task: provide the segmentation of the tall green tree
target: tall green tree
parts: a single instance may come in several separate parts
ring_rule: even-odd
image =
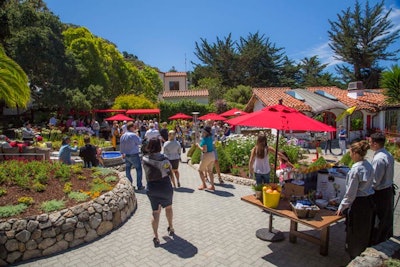
[[[239,73],[241,78],[239,82],[244,85],[247,85],[253,87],[280,86],[279,75],[282,69],[282,65],[284,60],[283,48],[279,48],[263,35],[262,36],[257,31],[254,35],[250,33],[246,38],[241,37],[238,47],[238,51],[240,58],[238,68],[240,71]]]
[[[7,106],[12,107],[26,107],[30,99],[30,90],[28,86],[28,79],[25,73],[19,65],[5,54],[4,48],[0,45],[0,100],[3,100]]]
[[[385,88],[384,94],[388,97],[387,101],[390,103],[400,103],[400,67],[397,65],[395,65],[390,68],[392,69],[383,72],[381,77],[380,84],[381,88]]]
[[[208,75],[200,78],[213,78],[220,79],[223,85],[228,87],[235,86],[237,82],[237,78],[238,74],[237,68],[238,56],[236,48],[237,44],[232,38],[231,33],[229,35],[221,40],[218,36],[216,43],[211,44],[205,39],[201,38],[201,43],[195,42],[195,51],[194,53],[197,57],[206,67]],[[196,68],[202,66],[199,64],[195,64],[195,68],[194,72],[196,72]]]
[[[199,81],[204,78],[215,78],[221,80],[223,87],[232,88],[241,85],[246,85],[255,87],[266,86],[280,86],[280,77],[283,70],[284,56],[283,48],[279,48],[263,35],[258,33],[253,34],[251,33],[246,37],[241,37],[238,42],[233,40],[231,34],[221,40],[219,37],[215,43],[210,43],[202,38],[200,43],[195,42],[195,54],[202,64],[195,64],[195,68],[192,75],[192,82],[197,86]]]
[[[400,50],[399,48],[392,51],[388,50],[389,46],[398,39],[400,30],[393,29],[394,26],[389,17],[393,9],[391,9],[385,13],[384,0],[370,8],[369,1],[366,1],[364,10],[358,1],[355,2],[354,10],[348,9],[337,15],[337,21],[328,20],[332,28],[328,32],[330,40],[330,46],[335,54],[335,58],[349,64],[352,68],[353,80],[363,81],[366,88],[373,88],[377,87],[380,70],[378,63],[379,60],[396,60]],[[341,73],[348,73],[348,68],[340,66],[336,69]]]
[[[58,108],[63,102],[61,91],[70,81],[74,79],[74,64],[71,60],[65,53],[62,34],[64,26],[57,17],[50,12],[43,1],[37,0],[29,0],[25,1],[7,1],[3,7],[6,14],[3,18],[8,28],[8,33],[3,41],[6,52],[10,57],[18,63],[29,77],[29,82],[32,93],[34,107],[41,108]]]
[[[300,83],[301,83],[300,64],[296,64],[293,60],[290,60],[286,55],[283,60],[282,67],[279,80],[280,80],[280,85],[278,86],[294,88],[299,87]]]

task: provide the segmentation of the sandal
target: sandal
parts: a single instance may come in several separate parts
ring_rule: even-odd
[[[175,234],[174,229],[170,227],[168,227],[167,230],[169,235],[172,236]]]
[[[160,246],[160,242],[158,238],[154,237],[153,239],[154,247],[159,247]]]
[[[206,188],[211,191],[215,191],[215,187],[213,186],[209,186],[211,187]]]
[[[207,187],[201,186],[197,188],[199,189],[197,190],[203,190]]]

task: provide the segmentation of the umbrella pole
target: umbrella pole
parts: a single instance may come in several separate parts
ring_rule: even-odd
[[[275,149],[274,170],[274,177],[275,177],[273,181],[274,184],[275,182],[276,175],[277,163],[278,156],[279,142],[279,136],[280,132],[277,128],[277,133],[276,144]],[[279,179],[278,180],[279,182]]]

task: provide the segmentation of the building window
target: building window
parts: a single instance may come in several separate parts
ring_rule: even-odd
[[[400,130],[400,111],[396,110],[386,110],[385,115],[385,128],[387,131],[394,132],[399,132]]]
[[[170,81],[169,84],[169,90],[172,91],[179,91],[179,81]]]

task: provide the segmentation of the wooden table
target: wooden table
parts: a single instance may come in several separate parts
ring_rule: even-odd
[[[272,215],[274,214],[289,219],[290,221],[289,241],[292,243],[296,243],[298,237],[308,241],[316,244],[320,246],[320,254],[324,256],[328,255],[329,239],[329,231],[330,225],[344,218],[343,216],[339,216],[335,215],[335,212],[325,209],[321,209],[318,213],[314,218],[302,219],[298,218],[294,212],[291,209],[289,201],[285,200],[281,200],[278,207],[274,209],[272,208],[265,207],[262,202],[253,195],[250,195],[240,198],[244,201],[259,207],[266,211],[270,212],[270,217],[269,230],[273,232],[272,225]],[[298,231],[298,223],[305,225],[314,229],[320,231],[320,238]]]

